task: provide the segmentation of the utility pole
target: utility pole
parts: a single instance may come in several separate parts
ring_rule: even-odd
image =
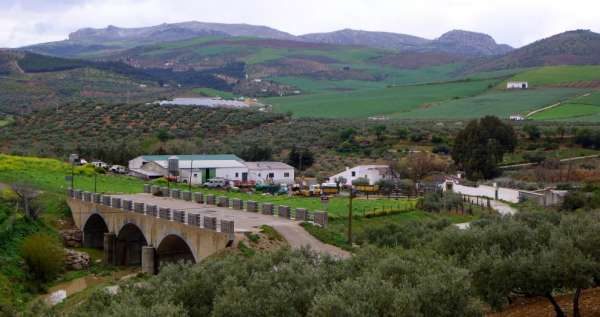
[[[74,189],[74,162],[72,162],[71,165],[72,169],[71,167],[71,188]]]
[[[192,190],[192,181],[193,165],[193,159],[191,159],[190,162],[190,172],[188,185],[190,193]]]
[[[349,202],[348,219],[348,238],[347,236],[348,244],[351,245],[352,245],[352,201],[354,197],[354,189],[352,188],[350,188]]]

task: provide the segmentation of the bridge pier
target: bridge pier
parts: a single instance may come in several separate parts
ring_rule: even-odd
[[[116,263],[115,259],[116,247],[116,234],[111,232],[104,234],[104,263],[108,265],[115,265]]]
[[[142,272],[146,274],[152,275],[156,273],[156,267],[155,263],[156,253],[156,249],[152,246],[145,246],[143,247],[142,248],[142,255],[141,262]]]

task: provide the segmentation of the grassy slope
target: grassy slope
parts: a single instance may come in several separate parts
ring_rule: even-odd
[[[600,92],[595,92],[588,96],[584,96],[572,99],[561,106],[538,113],[532,117],[537,120],[589,120],[598,119],[600,116]]]
[[[64,177],[70,174],[71,170],[68,164],[52,159],[35,158],[0,155],[0,182],[7,183],[22,181],[30,183],[44,190],[60,194],[64,193],[69,184]],[[279,196],[268,196],[257,194],[238,193],[216,190],[193,188],[193,191],[200,191],[206,194],[212,194],[262,202],[271,202],[278,205],[287,205],[293,208],[302,207],[313,211],[324,209],[319,198],[314,198]],[[97,192],[124,193],[137,193],[143,190],[143,182],[136,178],[122,176],[104,175],[97,175]],[[356,199],[353,204],[354,209],[357,214],[364,214],[371,211],[394,210],[408,210],[414,208],[414,201],[410,200],[364,199]],[[330,201],[327,209],[333,218],[347,214],[348,208],[348,198],[334,197]],[[74,187],[93,192],[94,186],[93,177],[85,174],[83,170],[79,169],[74,182]],[[177,185],[184,190],[187,186]]]
[[[575,82],[582,81],[589,81],[600,80],[600,66],[592,66],[587,65],[583,66],[550,66],[537,68],[522,72],[514,76],[509,80],[514,81],[528,81],[530,86],[552,85]],[[507,87],[504,84],[503,87]]]
[[[210,88],[196,88],[192,90],[192,92],[206,96],[211,97],[220,97],[226,99],[232,99],[236,97],[233,93],[214,89]]]
[[[276,111],[284,112],[291,111],[298,117],[326,117],[337,118],[341,117],[356,118],[380,115],[398,114],[411,111],[424,104],[443,101],[457,97],[473,96],[486,90],[488,86],[494,84],[496,80],[476,81],[410,86],[405,86],[344,92],[334,92],[300,96],[268,98],[263,101],[273,105]]]
[[[368,218],[353,218],[352,225],[353,236],[362,236],[366,229],[392,223],[401,223],[409,221],[423,221],[440,219],[445,218],[454,223],[463,223],[473,221],[478,216],[461,215],[455,214],[451,215],[447,214],[437,214],[420,211],[408,211],[384,217]],[[345,249],[351,249],[351,246],[347,243],[348,221],[347,217],[330,220],[329,224],[327,228],[322,228],[308,224],[303,225],[305,229],[320,240],[326,243],[332,244]]]
[[[510,91],[493,91],[473,97],[443,102],[430,107],[417,110],[397,117],[414,118],[425,118],[429,119],[436,118],[465,118],[478,117],[486,115],[494,115],[505,118],[514,113],[521,113],[525,114],[532,110],[541,108],[569,98],[582,92],[580,89],[564,88],[544,88],[542,89],[516,90]]]

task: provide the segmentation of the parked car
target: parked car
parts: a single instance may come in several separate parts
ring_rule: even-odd
[[[125,166],[117,165],[112,165],[109,170],[110,172],[120,174],[125,174],[127,173],[127,169]]]
[[[226,188],[228,185],[228,181],[222,178],[214,178],[206,181],[203,185],[204,186],[210,188]]]
[[[91,164],[98,168],[108,169],[109,167],[110,166],[106,163],[101,161],[93,161]]]

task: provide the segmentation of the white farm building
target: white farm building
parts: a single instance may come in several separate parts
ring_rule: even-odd
[[[248,169],[248,180],[258,183],[292,184],[294,183],[294,168],[287,164],[280,162],[245,162],[245,164]]]
[[[294,181],[294,168],[284,163],[278,162],[246,162],[235,155],[229,154],[222,154],[220,155],[145,155],[137,157],[129,161],[129,169],[132,174],[141,178],[148,179],[166,176],[169,176],[169,160],[176,161],[177,176],[179,181],[187,183],[191,180],[191,184],[203,184],[208,180],[214,178],[222,178],[231,181],[237,181],[244,182],[253,181],[257,183],[277,183],[292,184]]]
[[[510,81],[508,82],[507,83],[507,89],[528,89],[529,87],[528,82],[522,81]]]
[[[328,181],[332,183],[340,177],[344,178],[347,181],[341,185],[351,186],[353,181],[360,178],[365,178],[369,180],[369,184],[372,185],[376,184],[379,180],[387,178],[390,176],[390,170],[389,166],[385,165],[361,165],[351,168],[347,167],[345,171],[339,173],[329,177]]]

